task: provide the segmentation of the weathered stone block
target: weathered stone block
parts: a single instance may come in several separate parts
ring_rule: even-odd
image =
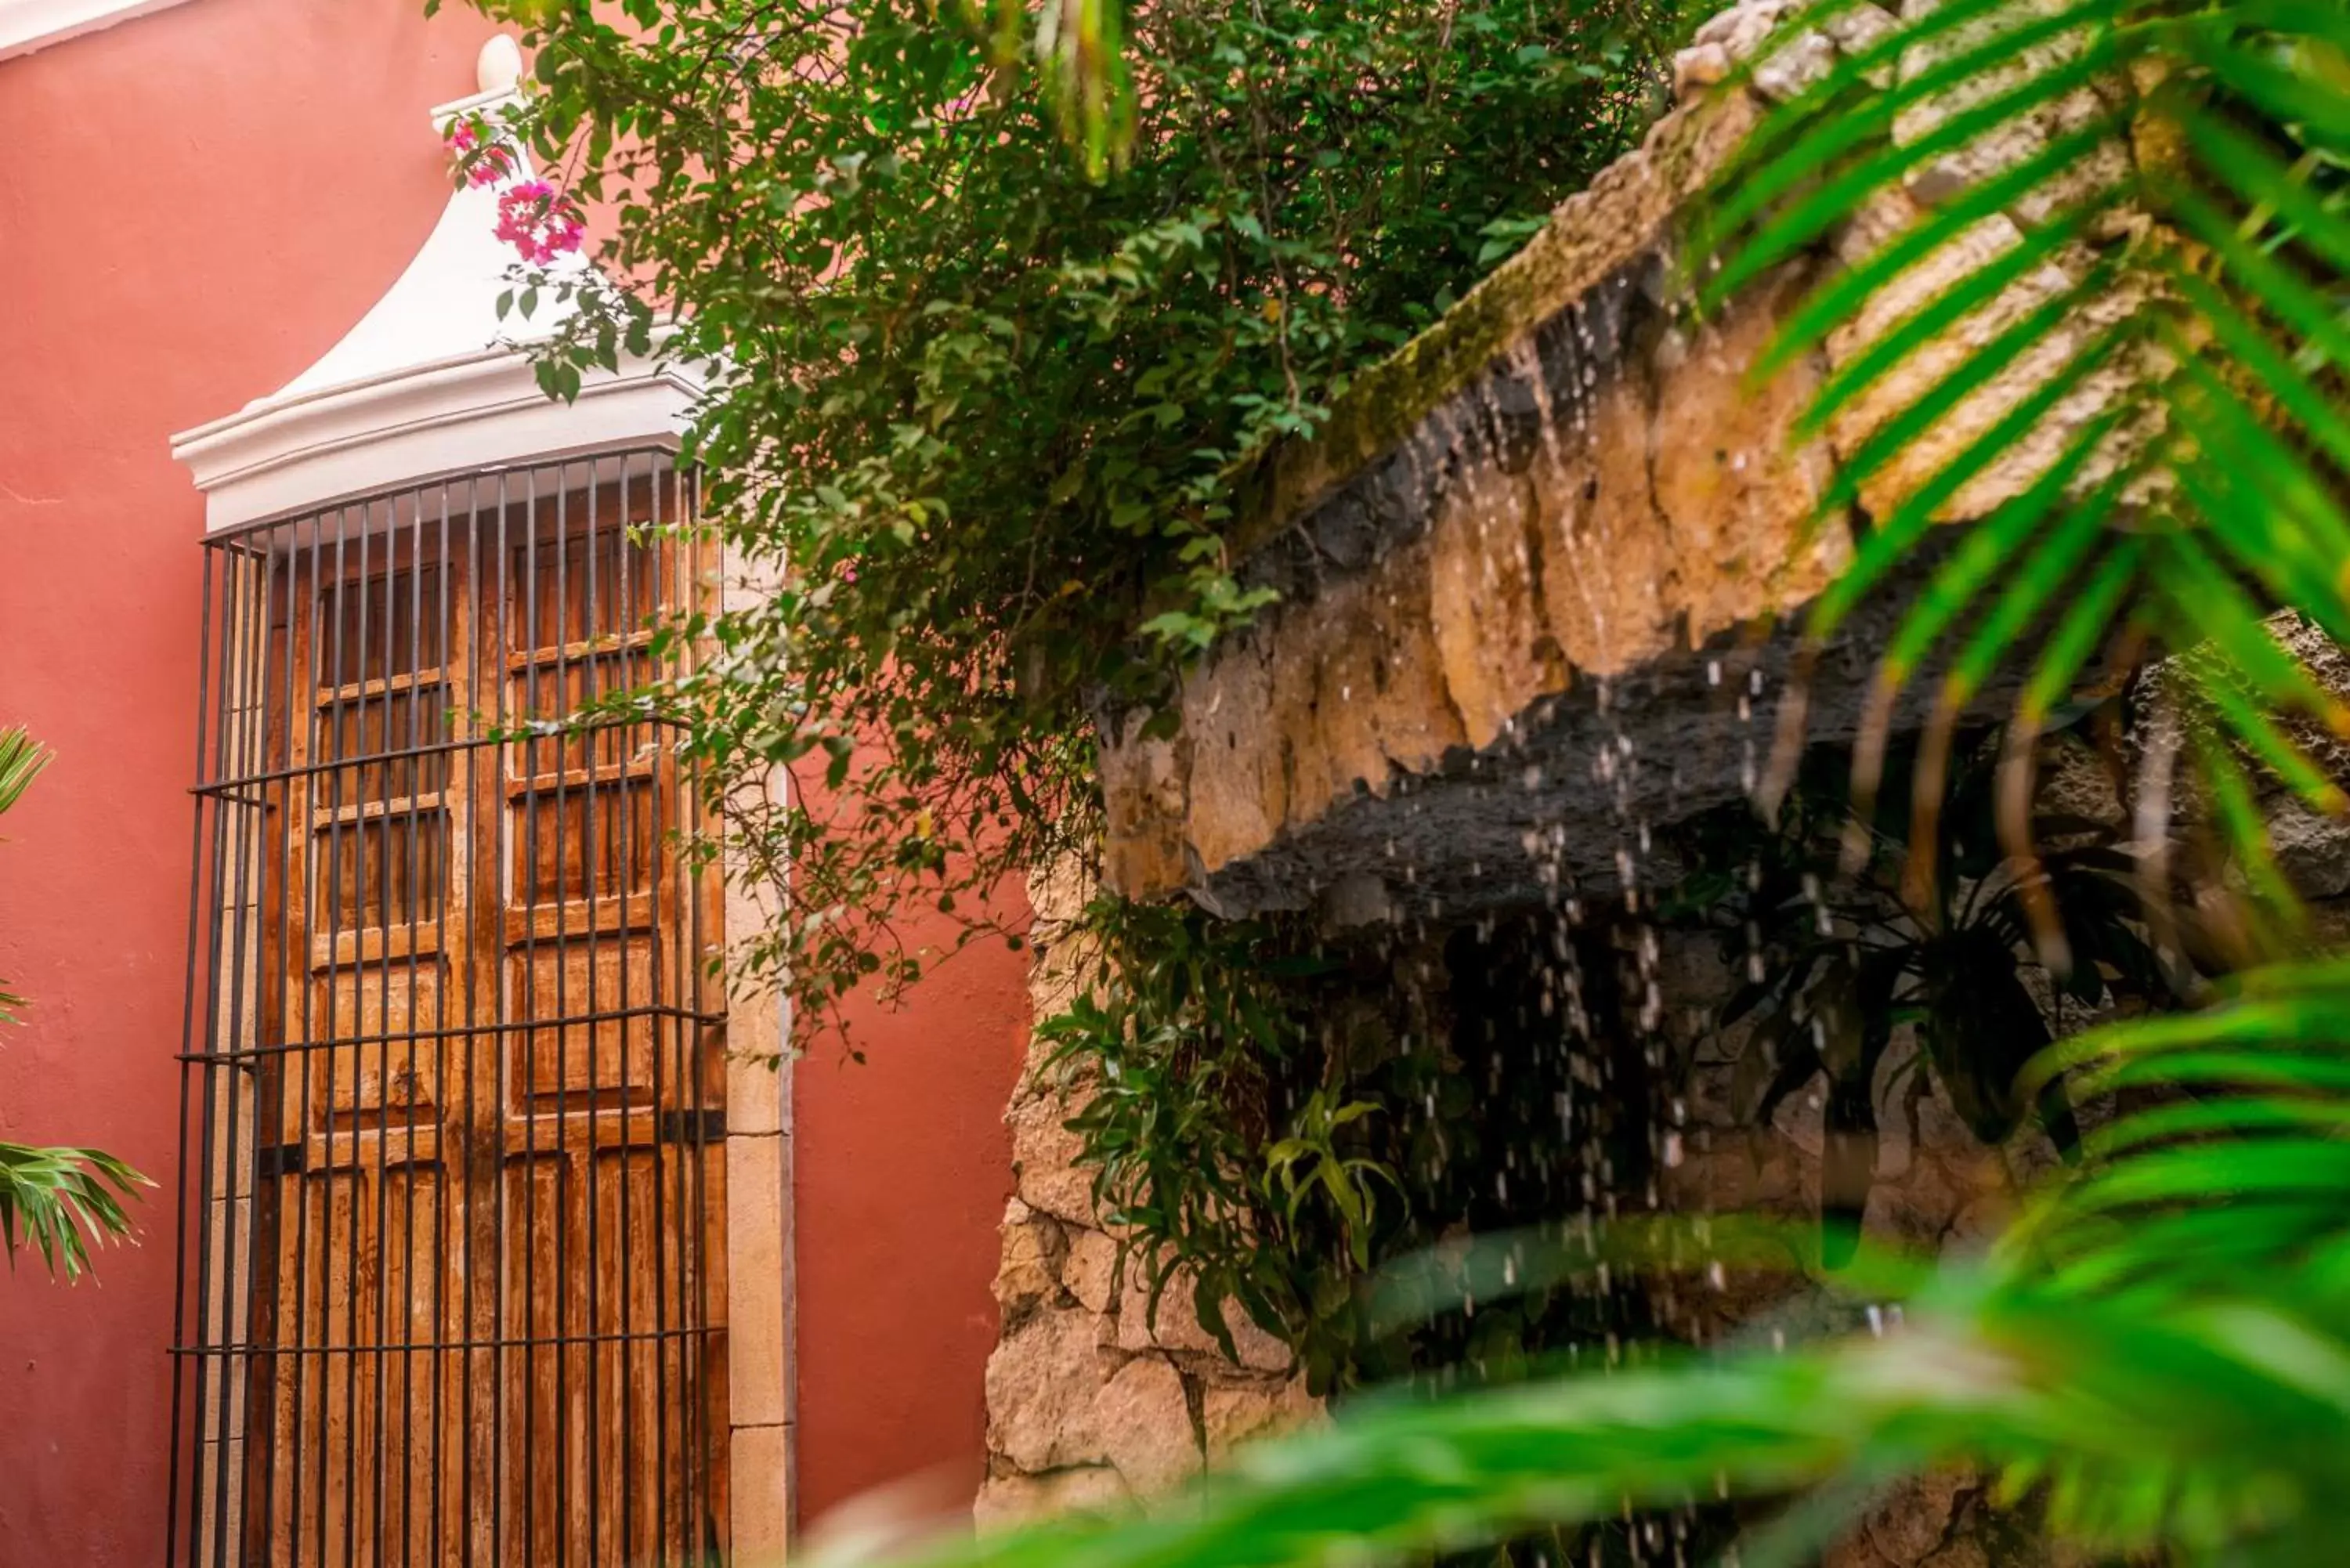
[[[1939,1548],[1950,1532],[1959,1494],[1970,1484],[1965,1477],[1948,1471],[1936,1471],[1898,1484],[1866,1517],[1862,1528],[1873,1548],[1886,1560],[1903,1568],[1913,1568]]]
[[[1162,1357],[1146,1355],[1129,1359],[1098,1395],[1093,1407],[1093,1423],[1119,1474],[1130,1487],[1143,1493],[1161,1492],[1201,1472],[1202,1460],[1180,1375]]]
[[[1019,1198],[1035,1210],[1080,1225],[1093,1224],[1094,1216],[1089,1177],[1075,1164],[1083,1140],[1065,1127],[1073,1111],[1056,1093],[1029,1089],[1014,1101],[1005,1118],[1012,1130],[1013,1155]]]
[[[1113,1238],[1098,1230],[1072,1228],[1069,1247],[1062,1275],[1062,1284],[1088,1312],[1107,1317],[1117,1299],[1116,1278],[1118,1245]]]
[[[1240,1445],[1303,1428],[1326,1418],[1323,1404],[1307,1393],[1302,1381],[1294,1380],[1269,1386],[1253,1382],[1209,1386],[1202,1393],[1201,1423],[1205,1438],[1207,1461],[1211,1467],[1222,1463]]]
[[[1057,1295],[1067,1241],[1061,1224],[1048,1215],[1036,1212],[1016,1197],[1010,1200],[1002,1227],[1002,1252],[992,1291],[1007,1323]]]
[[[1084,1312],[1049,1308],[1036,1313],[998,1344],[985,1368],[989,1448],[1028,1473],[1105,1462],[1110,1453],[1096,1417],[1096,1400],[1109,1380],[1097,1342],[1096,1319]]]
[[[1430,527],[1430,627],[1441,661],[1445,687],[1471,746],[1484,748],[1508,731],[1522,711],[1537,698],[1558,689],[1565,677],[1544,628],[1536,566],[1527,535],[1528,504],[1521,485],[1494,467],[1471,474],[1440,500]]]
[[[1117,1470],[1107,1464],[1064,1469],[1035,1476],[1014,1471],[992,1476],[983,1483],[972,1508],[974,1526],[983,1532],[1077,1512],[1112,1509],[1128,1501],[1130,1492]]]
[[[1180,1269],[1170,1278],[1159,1298],[1155,1324],[1151,1321],[1149,1287],[1140,1266],[1130,1264],[1118,1303],[1114,1344],[1128,1353],[1157,1348],[1223,1362],[1223,1352],[1194,1311],[1192,1276]],[[1244,1368],[1264,1371],[1286,1371],[1293,1360],[1286,1346],[1257,1326],[1237,1302],[1227,1302],[1223,1308],[1224,1320]]]

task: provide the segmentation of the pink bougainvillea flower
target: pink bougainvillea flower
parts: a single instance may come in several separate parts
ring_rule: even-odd
[[[475,188],[495,184],[513,175],[520,166],[515,148],[502,140],[498,133],[473,118],[453,120],[444,133],[444,146],[462,182]]]
[[[542,179],[517,182],[499,196],[499,221],[494,233],[500,241],[511,245],[526,263],[545,266],[562,254],[579,250],[584,243],[584,217],[574,200]]]
[[[471,186],[481,187],[495,183],[507,176],[514,170],[514,156],[510,150],[503,146],[493,145],[481,150],[466,168],[466,178]]]

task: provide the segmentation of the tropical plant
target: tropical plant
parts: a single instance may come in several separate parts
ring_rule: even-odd
[[[2245,764],[2269,767],[2316,810],[2340,814],[2346,800],[2281,718],[2350,733],[2350,711],[2273,632],[2269,618],[2290,609],[2338,642],[2350,633],[2341,564],[2350,554],[2342,479],[2350,447],[2343,389],[2350,221],[2343,213],[2350,114],[2341,91],[2350,17],[2338,4],[1954,1],[1871,31],[1758,128],[1696,224],[1694,249],[1721,257],[1700,293],[1710,306],[1863,216],[1883,237],[1823,282],[1787,320],[1756,372],[1764,375],[1848,335],[1798,434],[1835,432],[1844,450],[1822,514],[1877,499],[1856,558],[1805,620],[1814,647],[1969,502],[1988,506],[1942,563],[1886,650],[1855,774],[1864,809],[1874,794],[1893,700],[1939,650],[1948,654],[1929,738],[1942,736],[2014,655],[2022,669],[2008,757],[2027,773],[2032,742],[2100,653],[2122,666],[2178,653],[2195,711],[2186,739],[2248,864],[2267,865]],[[1803,10],[1757,53],[1766,62],[1816,26],[1842,31],[1869,6],[1835,0]],[[2011,853],[2029,856],[2028,787],[2007,788],[2001,826]],[[1929,762],[1917,779],[1921,818],[1939,802],[1939,769]],[[1763,801],[1772,805],[1796,752],[1789,745]]]
[[[2020,654],[1997,816],[2010,878],[2047,888],[2028,785],[2037,740],[2098,656],[2126,669],[2166,653],[2174,711],[2151,748],[2184,750],[2205,812],[2232,845],[2244,889],[2271,917],[2242,951],[2266,956],[2198,1012],[2115,1025],[2041,1051],[2006,1094],[2012,1106],[2112,1095],[2120,1106],[1986,1259],[1929,1264],[1862,1253],[1843,1282],[1871,1305],[1905,1308],[1892,1327],[1427,1402],[1360,1406],[1328,1431],[1262,1450],[1178,1505],[1118,1526],[1076,1521],[938,1554],[949,1563],[1191,1565],[1343,1561],[1493,1542],[1519,1531],[1731,1492],[1787,1504],[1741,1547],[1742,1563],[1794,1563],[1817,1550],[1890,1478],[1941,1463],[1988,1470],[2009,1500],[2034,1499],[2054,1532],[2095,1549],[2215,1565],[2334,1562],[2350,1399],[2350,963],[2312,957],[2254,809],[2253,771],[2267,768],[2319,811],[2344,805],[2292,721],[2342,733],[2345,715],[2273,623],[2289,611],[2339,641],[2350,629],[2344,475],[2350,453],[2343,372],[2350,245],[2341,175],[2350,147],[2350,12],[2337,3],[1947,0],[1901,19],[1835,0],[1797,14],[1757,55],[1802,64],[1814,29],[1856,40],[1763,126],[1701,215],[1695,254],[1721,259],[1705,289],[1717,304],[1881,198],[1907,213],[1793,317],[1772,363],[1846,341],[1806,428],[1847,436],[1833,508],[1908,464],[1866,526],[1855,564],[1808,619],[1818,641],[1975,495],[1994,496],[1944,557],[1889,647],[1852,774],[1861,821],[1873,820],[1895,696],[1946,647],[1938,707],[1910,791],[1918,848],[1950,798],[1946,761],[1960,718]],[[2053,968],[2092,961],[2068,943],[2059,899],[2017,904]],[[1793,724],[1765,804],[1786,799],[1802,732]],[[1948,253],[1989,224],[1995,242],[1953,270]]]
[[[147,1179],[121,1160],[92,1148],[33,1147],[0,1141],[0,1249],[13,1262],[21,1246],[35,1247],[51,1273],[73,1280],[90,1267],[89,1246],[129,1235],[131,1226],[124,1204]],[[0,815],[14,807],[53,755],[21,727],[0,728]],[[0,1024],[16,1023],[26,1002],[0,981]]]
[[[1895,1086],[1914,1138],[1918,1104],[1939,1083],[1968,1128],[1988,1147],[2007,1141],[2032,1110],[2014,1093],[2019,1072],[2063,1032],[2113,1008],[2177,1010],[2196,997],[2203,943],[2168,953],[2155,939],[2140,865],[2117,822],[2036,807],[2030,819],[2035,852],[2028,860],[2002,852],[1995,822],[2002,735],[1994,727],[1961,738],[1929,822],[1912,824],[1907,807],[1918,749],[1914,740],[1895,743],[1886,763],[1900,807],[1882,801],[1864,818],[1852,802],[1849,749],[1824,746],[1808,752],[1773,825],[1762,825],[1743,803],[1707,814],[1679,830],[1694,867],[1658,905],[1659,919],[1695,922],[1721,933],[1723,961],[1752,975],[1719,1011],[1718,1028],[1751,1027],[1731,1091],[1735,1110],[1758,1123],[1825,1073],[1821,1208],[1831,1264],[1849,1254],[1877,1168],[1879,1073],[1904,1027],[1913,1032],[1923,1060]],[[2074,1149],[2080,1133],[2069,1102],[2052,1093],[2038,1109],[2061,1152]],[[2053,908],[2065,961],[2054,971],[2040,964],[2033,916],[2038,904]],[[2043,743],[2072,747],[2085,770],[2099,766],[2086,742],[2068,729]],[[2189,922],[2176,905],[2166,909],[2174,939]]]
[[[1846,1525],[1880,1488],[1907,1473],[1953,1463],[1988,1471],[2009,1501],[2035,1501],[2053,1532],[2095,1550],[2171,1552],[2180,1563],[2306,1565],[2334,1562],[2350,1405],[2350,1064],[2338,1025],[2345,967],[2246,976],[2214,1010],[2095,1031],[2045,1052],[2025,1077],[2027,1094],[2063,1074],[2080,1094],[2126,1092],[2142,1103],[2085,1137],[2083,1167],[2040,1197],[1987,1259],[1935,1264],[1865,1251],[1841,1278],[1855,1319],[1865,1304],[1879,1327],[1523,1384],[1430,1401],[1370,1401],[1346,1410],[1333,1428],[1245,1453],[1200,1490],[1135,1521],[1073,1521],[931,1553],[924,1563],[1033,1568],[1353,1562],[1494,1542],[1535,1526],[1581,1523],[1729,1494],[1788,1503],[1739,1547],[1745,1564],[1801,1562]],[[1689,1267],[1751,1265],[1765,1235],[1723,1222],[1672,1237]],[[1651,1262],[1669,1251],[1654,1237],[1618,1239],[1624,1256]]]
[[[1092,1172],[1094,1211],[1120,1241],[1119,1267],[1142,1288],[1148,1313],[1190,1314],[1230,1352],[1242,1318],[1288,1345],[1312,1392],[1514,1377],[1569,1345],[1650,1330],[1638,1292],[1496,1293],[1471,1318],[1444,1311],[1445,1277],[1422,1280],[1423,1312],[1374,1311],[1367,1282],[1387,1277],[1391,1296],[1417,1288],[1414,1260],[1465,1225],[1497,1233],[1555,1224],[1603,1163],[1627,1180],[1643,1174],[1656,1097],[1636,1080],[1637,1046],[1575,1040],[1571,1020],[1554,1012],[1540,1030],[1516,1023],[1540,1014],[1538,945],[1522,930],[1457,933],[1454,957],[1407,941],[1327,949],[1304,919],[1223,920],[1191,908],[1138,905],[1106,896],[1088,915],[1092,959],[1075,967],[1071,1005],[1038,1023],[1045,1085],[1065,1091],[1078,1166]],[[1607,929],[1577,935],[1587,1009],[1617,1023]],[[1611,1096],[1583,1095],[1570,1113],[1576,1073],[1607,1074]],[[1523,983],[1491,983],[1492,970]]]

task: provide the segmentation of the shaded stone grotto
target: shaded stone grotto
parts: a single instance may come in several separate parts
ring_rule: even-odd
[[[1282,596],[1255,626],[1222,642],[1180,688],[1177,735],[1153,739],[1142,713],[1106,715],[1104,880],[1132,898],[1189,898],[1219,916],[1313,910],[1334,944],[1407,954],[1450,999],[1450,1047],[1473,1077],[1492,1026],[1607,1056],[1611,1112],[1639,1136],[1593,1205],[1816,1218],[1828,1143],[1825,1075],[1797,1085],[1758,1122],[1740,1064],[1753,1031],[1718,1021],[1741,970],[1716,934],[1649,927],[1645,902],[1681,878],[1677,828],[1748,800],[1778,741],[1803,618],[1881,517],[1954,450],[2033,391],[2030,365],[1965,401],[1916,452],[1857,484],[1856,505],[1824,508],[1843,462],[1920,383],[2036,303],[2030,279],[1990,304],[1812,441],[1791,439],[1813,394],[1885,324],[1867,320],[1762,382],[1751,371],[1775,328],[1814,281],[1918,216],[1933,192],[1881,196],[1821,252],[1794,258],[1710,321],[1690,313],[1677,245],[1686,208],[1768,107],[1892,20],[1866,5],[1724,96],[1700,92],[1752,53],[1787,7],[1759,0],[1716,16],[1679,61],[1683,103],[1430,331],[1360,378],[1315,442],[1276,450],[1257,468],[1232,545],[1243,580]],[[988,1377],[992,1473],[978,1503],[983,1522],[1149,1493],[1316,1409],[1271,1337],[1242,1335],[1237,1366],[1179,1312],[1149,1328],[1105,1272],[1117,1243],[1093,1209],[1064,1099],[1032,1069],[1009,1108],[1018,1179],[997,1287],[1006,1329]],[[1905,1036],[1868,1086],[1882,1133],[1867,1150],[1866,1232],[1926,1251],[1981,1244],[2056,1156],[2042,1137],[1991,1149],[1975,1139]],[[1832,1568],[1966,1568],[2060,1561],[1993,1509],[1974,1479],[1940,1475],[1887,1494],[1824,1560]],[[1846,746],[1861,728],[1880,649],[1941,553],[1929,547],[1845,622],[1808,670],[1802,742]],[[1693,1341],[1731,1333],[1804,1293],[1793,1273],[1775,1286],[1693,1291],[1646,1303],[1659,1332]],[[1084,956],[1065,937],[1082,891],[1060,870],[1038,876],[1037,1016],[1065,1006]],[[2350,837],[2272,797],[2288,872],[2321,898],[2350,894]],[[2054,447],[2029,441],[1953,498],[1950,518],[1978,517],[2033,481]],[[1609,966],[1612,1002],[1574,1047],[1555,977]],[[1916,297],[1994,255],[2016,224],[2001,215],[1922,272]],[[2116,785],[2085,774],[2055,781],[2068,810],[2124,821]],[[1936,683],[1929,667],[1889,714],[1895,737],[1918,730]],[[1974,176],[2035,146],[2036,122],[1978,158]],[[2003,713],[2012,688],[1983,691],[1977,716]],[[2076,429],[2109,384],[2061,411]],[[1585,956],[1554,967],[1537,955],[1570,942]]]

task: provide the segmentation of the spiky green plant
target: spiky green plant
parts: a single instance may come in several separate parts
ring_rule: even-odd
[[[2350,12],[2335,1],[1949,0],[1895,25],[1856,0],[1804,8],[1757,50],[1757,61],[1784,63],[1830,32],[1849,41],[1809,86],[1764,119],[1696,224],[1692,251],[1715,260],[1700,296],[1715,306],[1788,258],[1843,239],[1857,258],[1823,281],[1784,324],[1759,372],[1832,348],[1830,370],[1798,433],[1835,435],[1841,461],[1822,512],[1874,503],[1856,560],[1808,614],[1806,637],[1821,640],[1946,522],[1967,526],[1885,652],[1855,783],[1869,792],[1895,695],[1939,655],[1935,733],[1941,734],[2003,668],[2022,681],[2011,738],[2016,760],[2091,664],[2190,653],[2188,743],[2240,856],[2272,888],[2247,771],[2271,769],[2316,810],[2339,815],[2350,799],[2310,758],[2290,722],[2350,734],[2350,711],[2271,630],[2271,618],[2290,610],[2338,642],[2350,636],[2349,409],[2342,375],[2350,347]],[[2016,785],[2003,820],[2011,852],[2028,856],[2028,788]],[[1940,781],[1932,768],[1918,772],[1920,814],[1931,813]]]
[[[122,1160],[93,1148],[33,1147],[0,1141],[0,1250],[13,1262],[21,1247],[36,1248],[50,1273],[72,1280],[90,1268],[90,1245],[128,1235],[131,1228],[125,1203],[147,1179]],[[52,758],[21,726],[0,729],[0,815],[15,805]],[[16,1023],[26,1002],[0,981],[0,1024]]]

